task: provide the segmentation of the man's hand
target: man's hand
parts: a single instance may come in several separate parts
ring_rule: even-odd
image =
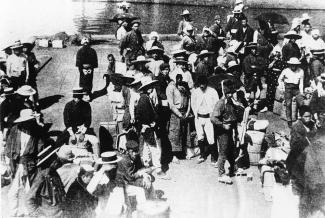
[[[143,175],[143,185],[145,189],[149,189],[151,186],[151,178],[149,174],[145,173]]]

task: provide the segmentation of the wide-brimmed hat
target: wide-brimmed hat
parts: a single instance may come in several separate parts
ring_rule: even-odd
[[[239,14],[242,13],[242,8],[239,6],[235,6],[233,11],[231,11],[235,14]]]
[[[164,53],[164,50],[160,48],[157,46],[153,46],[152,48],[147,51],[148,56],[149,55],[153,53],[162,53],[160,54]]]
[[[134,78],[134,81],[129,85],[134,85],[140,83],[142,78],[143,78],[143,74],[142,73],[139,73],[135,74],[133,78]]]
[[[47,160],[53,155],[56,155],[57,151],[61,148],[55,148],[50,145],[51,146],[49,146],[44,149],[39,153],[38,153],[37,157],[38,161],[37,166],[39,166]]]
[[[34,45],[36,41],[36,37],[32,36],[27,38],[26,38],[21,41],[22,44],[25,45]]]
[[[119,6],[117,7],[124,8],[130,8],[130,3],[129,3],[125,1],[121,2],[117,4]]]
[[[20,40],[16,41],[11,47],[11,49],[16,49],[24,47],[23,46],[23,45]]]
[[[324,55],[325,53],[325,49],[313,49],[315,50],[311,50],[311,53],[314,55]]]
[[[284,36],[284,38],[293,39],[301,39],[302,38],[301,35],[297,34],[294,30],[291,30],[287,32]]]
[[[192,14],[189,12],[190,11],[186,9],[182,12],[181,16],[184,16]]]
[[[203,50],[200,52],[201,53],[197,55],[197,58],[203,58],[207,56],[213,55],[214,53],[215,52],[210,52],[207,50]]]
[[[173,62],[177,64],[188,64],[188,60],[187,62],[184,57],[177,57]]]
[[[136,58],[136,60],[131,61],[131,64],[144,64],[149,62],[151,62],[144,57],[146,56],[141,56],[143,55],[139,56]]]
[[[32,109],[23,109],[20,112],[20,114],[19,118],[17,118],[14,122],[14,123],[18,123],[23,122],[30,120],[35,119],[36,115],[33,111]]]
[[[88,43],[89,44],[90,43],[90,39],[87,37],[83,37],[81,40],[81,45],[85,45],[83,44]]]
[[[0,97],[7,96],[15,94],[14,89],[11,87],[7,87],[7,89],[6,87],[1,95],[2,96]]]
[[[117,153],[113,151],[108,151],[110,152],[105,152],[101,154],[101,158],[99,158],[96,162],[96,163],[101,164],[113,164],[117,163],[122,160],[122,158],[118,156],[117,157]]]
[[[158,41],[159,39],[159,35],[156,31],[152,31],[149,35],[149,39],[152,39],[153,37],[157,37]]]
[[[81,87],[75,87],[74,89],[73,87],[72,94],[75,95],[83,95],[87,94],[83,88]]]
[[[235,5],[243,3],[243,0],[236,0],[235,3]]]
[[[202,33],[205,32],[210,32],[208,33],[213,34],[213,31],[209,28],[205,26],[204,25],[202,32]]]
[[[65,145],[64,145],[58,150],[57,154],[59,158],[65,160],[69,161],[73,161],[75,159],[75,155],[73,154],[72,150],[69,146]]]
[[[239,67],[240,65],[235,61],[230,61],[228,64],[228,69],[226,70],[230,71],[234,69]]]
[[[18,94],[24,96],[31,96],[35,94],[36,94],[36,90],[32,88],[32,87],[28,85],[25,85],[21,87],[15,92]]]
[[[288,64],[293,65],[299,65],[302,63],[297,59],[299,58],[293,57],[292,57],[288,60],[290,61],[287,61]]]
[[[140,25],[141,25],[141,21],[139,20],[134,20],[130,22],[130,26],[132,26],[136,23]]]
[[[176,50],[171,53],[173,56],[177,56],[184,55],[182,56],[186,55],[186,50],[182,49],[178,50]]]
[[[141,85],[142,84],[140,88],[138,89],[139,91],[145,89],[143,88],[147,88],[151,86],[152,86],[158,82],[157,80],[153,80],[149,77],[143,77],[141,81]]]
[[[303,13],[301,19],[301,21],[303,21],[311,19],[312,17],[309,16],[308,13]]]

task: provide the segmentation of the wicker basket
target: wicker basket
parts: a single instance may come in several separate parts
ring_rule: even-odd
[[[249,155],[250,164],[253,165],[257,165],[260,160],[261,156],[261,150],[262,144],[264,140],[265,134],[264,132],[254,131],[247,131],[245,136],[248,144],[247,150]]]

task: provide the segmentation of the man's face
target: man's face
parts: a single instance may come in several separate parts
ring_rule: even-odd
[[[297,65],[291,65],[289,66],[292,71],[296,71],[298,67]]]
[[[203,91],[205,91],[207,87],[207,84],[200,84],[200,89]]]
[[[209,57],[207,56],[203,58],[203,61],[206,63],[208,63],[209,59]]]
[[[315,40],[319,39],[319,35],[318,34],[314,34],[313,36],[312,34],[312,38]]]
[[[257,48],[251,48],[251,53],[254,55],[256,55],[257,50],[255,49]]]
[[[184,71],[186,70],[186,68],[185,64],[181,63],[178,63],[177,66],[178,67]]]
[[[221,22],[221,20],[219,19],[215,19],[215,24],[218,24],[218,26]]]
[[[306,33],[310,33],[311,29],[312,29],[310,25],[308,24],[306,25],[305,25],[304,29]]]
[[[188,21],[190,20],[190,15],[185,15],[184,18],[187,22]]]
[[[128,153],[132,161],[133,159],[133,161],[139,156],[139,152],[138,149],[128,149]]]
[[[108,58],[108,62],[111,66],[114,62],[114,59],[111,57]]]
[[[16,55],[20,55],[22,53],[22,49],[18,48],[20,49],[13,49],[13,53]]]
[[[158,53],[154,52],[152,55],[152,57],[154,60],[158,60],[159,56]]]
[[[311,113],[309,112],[305,112],[301,118],[302,122],[305,124],[309,124],[311,121]]]
[[[170,75],[169,74],[170,70],[168,69],[170,68],[166,68],[161,71],[164,76]]]
[[[133,24],[132,29],[137,32],[138,30],[139,32],[139,25],[140,24],[137,23]]]
[[[246,27],[247,25],[247,20],[245,19],[244,18],[241,22],[243,27]]]
[[[81,178],[84,183],[88,185],[93,177],[93,176],[92,172],[90,175],[90,173],[86,175],[83,175]]]

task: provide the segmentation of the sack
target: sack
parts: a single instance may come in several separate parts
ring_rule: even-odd
[[[275,96],[275,100],[278,101],[283,101],[284,99],[284,90],[280,89],[279,85],[276,90]]]

